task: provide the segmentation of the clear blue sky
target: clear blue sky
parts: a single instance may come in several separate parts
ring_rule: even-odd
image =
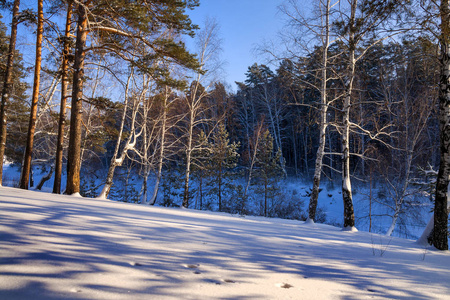
[[[235,81],[245,81],[245,72],[254,62],[264,63],[263,58],[256,58],[253,49],[265,39],[269,40],[274,38],[282,26],[282,17],[278,12],[277,6],[284,2],[283,0],[200,0],[200,6],[189,12],[191,18],[194,24],[202,25],[206,17],[210,17],[216,19],[220,27],[220,34],[223,41],[222,47],[223,49],[222,59],[226,61],[225,70],[227,74],[225,79],[235,91],[236,88]]]

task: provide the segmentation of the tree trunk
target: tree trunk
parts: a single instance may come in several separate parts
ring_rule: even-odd
[[[147,204],[148,192],[148,178],[150,174],[149,169],[148,163],[145,163],[144,169],[143,183],[142,183],[140,195],[141,195],[141,203],[142,205],[146,205]]]
[[[353,206],[350,173],[350,151],[349,147],[350,129],[350,118],[351,100],[353,89],[353,85],[355,70],[355,49],[356,45],[355,38],[355,17],[357,6],[357,0],[353,0],[351,4],[351,13],[349,31],[349,55],[348,68],[345,80],[346,90],[346,94],[344,99],[343,114],[342,145],[342,192],[344,207],[344,229],[350,229],[355,226],[354,211]]]
[[[47,182],[51,177],[54,171],[54,165],[52,165],[48,173],[43,177],[41,179],[36,188],[36,190],[41,190],[45,182]]]
[[[190,171],[191,167],[192,139],[192,125],[191,123],[189,131],[190,133],[188,139],[188,143],[186,151],[186,161],[185,178],[184,189],[182,206],[187,209],[189,205],[189,189]]]
[[[108,196],[113,183],[113,179],[116,166],[121,166],[125,158],[126,153],[130,147],[132,136],[133,138],[135,128],[136,110],[136,106],[133,102],[133,108],[131,126],[131,133],[126,141],[124,149],[123,149],[120,157],[118,157],[119,150],[123,133],[128,107],[129,89],[131,81],[134,75],[134,69],[131,69],[130,73],[128,77],[126,86],[125,90],[124,109],[122,115],[120,128],[115,148],[114,153],[111,159],[110,164],[104,186],[100,194],[97,198],[102,199],[107,199]]]
[[[441,35],[440,39],[441,53],[440,61],[441,65],[440,75],[439,98],[439,113],[440,135],[440,163],[436,187],[435,205],[434,214],[434,224],[432,240],[434,246],[440,250],[448,250],[448,190],[450,171],[450,80],[450,15],[449,0],[442,0],[440,4],[441,28]]]
[[[321,75],[321,85],[320,89],[321,99],[319,131],[320,132],[319,139],[319,145],[316,156],[315,168],[313,180],[313,186],[310,198],[308,218],[307,222],[314,222],[317,207],[323,161],[326,140],[327,118],[328,105],[327,96],[327,73],[328,59],[329,37],[330,24],[329,23],[329,17],[331,6],[331,1],[328,0],[325,9],[325,22],[324,27],[325,33],[323,37],[323,51],[322,53],[323,57]]]
[[[65,126],[67,94],[68,82],[68,68],[70,49],[70,37],[71,27],[72,11],[73,5],[71,0],[68,3],[66,19],[66,23],[64,40],[62,57],[61,76],[62,74],[61,87],[61,96],[60,111],[58,127],[58,133],[56,154],[55,163],[55,176],[53,188],[53,193],[59,194],[61,191],[61,180],[63,160],[63,154],[64,132]]]
[[[161,180],[163,163],[164,162],[165,146],[166,129],[167,121],[167,115],[168,105],[167,100],[170,95],[168,87],[165,87],[165,92],[163,106],[163,116],[161,127],[160,153],[158,164],[158,168],[153,194],[148,204],[153,206],[156,202],[159,186]]]
[[[36,37],[36,50],[35,67],[33,88],[32,95],[31,107],[26,146],[24,159],[20,181],[20,188],[24,189],[28,189],[28,185],[30,174],[32,154],[33,148],[34,136],[36,125],[36,121],[37,109],[39,97],[40,76],[41,62],[42,45],[43,31],[43,0],[38,0],[38,21]]]
[[[3,169],[3,165],[5,149],[6,145],[7,125],[7,109],[10,96],[12,82],[12,76],[15,53],[15,49],[17,34],[17,29],[19,13],[20,0],[15,0],[14,2],[12,18],[11,31],[7,61],[3,86],[1,103],[0,114],[0,186],[2,186]]]
[[[222,211],[223,208],[222,203],[222,162],[219,162],[218,175],[218,197],[219,207],[219,211]]]
[[[266,178],[264,180],[264,216],[267,217],[268,217],[267,211],[268,199],[268,180],[266,175]]]
[[[84,71],[85,49],[87,34],[87,14],[85,6],[82,2],[77,5],[77,13],[78,17],[77,24],[77,31],[75,55],[73,81],[71,113],[69,143],[67,170],[67,178],[66,193],[70,195],[71,194],[79,193],[80,189],[80,178],[81,156],[81,133],[82,101],[83,93]]]
[[[152,196],[148,203],[150,205],[154,205],[156,202],[157,197],[160,183],[162,175],[162,170],[164,154],[165,133],[165,116],[162,118],[164,119],[163,124],[164,124],[162,130],[161,143],[160,147],[161,147],[160,151],[160,155],[158,163],[158,167],[155,184]]]

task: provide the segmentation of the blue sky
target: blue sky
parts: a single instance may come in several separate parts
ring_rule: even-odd
[[[214,18],[219,25],[223,51],[221,58],[227,63],[224,66],[224,80],[229,83],[232,90],[236,90],[235,81],[244,81],[247,69],[254,63],[267,63],[262,57],[256,57],[254,49],[262,43],[264,39],[269,40],[274,39],[283,25],[282,16],[278,11],[277,7],[286,0],[200,0],[200,6],[188,12],[194,24],[203,25],[206,18]],[[34,45],[35,39],[22,25],[19,29],[20,36],[18,46],[24,56],[24,59],[31,64],[34,62],[34,47],[31,51],[30,45]],[[23,0],[21,3],[21,9],[30,8],[34,8],[35,4],[34,0]],[[10,13],[3,11],[3,17],[2,21],[9,25],[10,19]]]
[[[246,72],[249,66],[256,62],[264,64],[264,60],[255,56],[254,50],[257,45],[262,43],[264,39],[269,40],[274,38],[282,26],[282,17],[278,11],[277,6],[285,1],[280,0],[200,0],[200,6],[189,13],[193,22],[201,26],[207,16],[216,19],[220,27],[220,33],[223,41],[222,48],[223,48],[222,59],[226,61],[225,70],[227,74],[225,79],[235,91],[235,81],[244,81]]]

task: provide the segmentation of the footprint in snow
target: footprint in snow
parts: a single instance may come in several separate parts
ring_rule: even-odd
[[[288,289],[293,287],[291,284],[287,283],[277,283],[276,286],[280,288]]]
[[[224,279],[222,280],[226,283],[235,283],[235,281],[230,279]]]
[[[197,264],[185,264],[184,266],[187,268],[192,269],[196,269],[201,265]]]

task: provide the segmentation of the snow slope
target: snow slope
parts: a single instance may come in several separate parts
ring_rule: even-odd
[[[287,220],[232,216],[226,214],[157,207],[147,207],[110,201],[57,195],[0,187],[0,299],[267,299],[450,299],[450,253],[420,247],[413,241],[360,232],[344,232],[334,227]]]

